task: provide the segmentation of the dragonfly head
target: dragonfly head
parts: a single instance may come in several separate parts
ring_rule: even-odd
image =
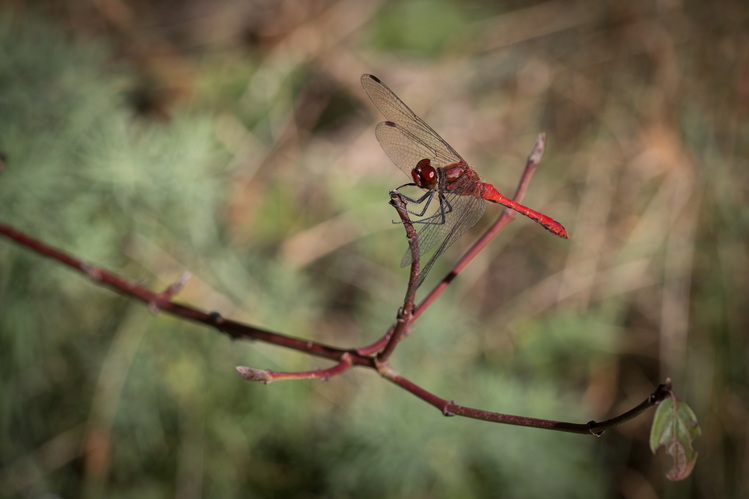
[[[438,183],[438,171],[431,165],[431,161],[428,159],[421,159],[412,170],[411,174],[414,182],[418,187],[431,190],[437,187]]]

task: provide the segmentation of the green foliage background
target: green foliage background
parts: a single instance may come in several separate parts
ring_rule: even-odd
[[[328,365],[323,361],[258,343],[234,343],[210,330],[150,311],[6,240],[0,246],[0,496],[86,497],[746,497],[747,456],[747,284],[749,55],[746,26],[749,10],[739,2],[708,6],[699,2],[577,3],[441,2],[229,2],[209,9],[199,2],[175,3],[170,10],[137,1],[111,10],[90,2],[23,2],[0,12],[0,150],[7,160],[0,178],[0,220],[101,267],[161,289],[188,269],[194,277],[178,299],[262,327],[343,347],[367,344],[383,334],[395,316],[407,275],[397,267],[406,244],[387,203],[387,191],[405,181],[375,143],[374,126],[379,120],[357,83],[364,71],[380,76],[493,183],[510,193],[538,132],[549,134],[547,155],[524,201],[562,221],[574,237],[567,244],[523,219],[510,225],[422,318],[392,360],[397,371],[440,396],[469,406],[528,416],[581,422],[613,416],[639,403],[668,375],[703,427],[695,476],[682,483],[665,482],[669,461],[648,451],[649,414],[597,439],[444,417],[422,402],[366,371],[355,370],[324,383],[308,381],[255,385],[238,378],[234,365],[300,371]],[[464,249],[499,210],[491,205],[481,226],[456,245]],[[460,253],[456,247],[432,274],[434,281]]]

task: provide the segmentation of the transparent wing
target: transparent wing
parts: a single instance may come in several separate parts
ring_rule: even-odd
[[[432,144],[425,142],[415,135],[408,129],[394,122],[381,122],[376,129],[376,136],[386,154],[410,179],[412,169],[423,159],[429,159],[435,168],[457,163],[463,160],[452,156],[446,156],[439,150],[434,148]]]
[[[384,84],[377,78],[371,75],[366,74],[361,77],[362,86],[374,104],[389,121],[380,124],[377,128],[377,137],[383,149],[396,164],[403,171],[410,177],[411,170],[420,159],[430,159],[435,167],[443,166],[463,161],[462,157],[425,122],[419,117]],[[403,153],[408,147],[412,147],[407,154]],[[390,129],[397,129],[397,134]],[[416,154],[416,150],[422,155]]]

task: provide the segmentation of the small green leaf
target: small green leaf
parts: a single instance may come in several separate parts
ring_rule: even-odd
[[[663,446],[667,454],[672,455],[674,462],[673,466],[666,476],[669,480],[676,481],[685,479],[691,474],[697,459],[698,454],[692,446],[692,441],[702,433],[694,413],[688,405],[671,394],[671,397],[661,402],[656,411],[650,437],[650,443],[651,451],[655,454],[658,447]]]

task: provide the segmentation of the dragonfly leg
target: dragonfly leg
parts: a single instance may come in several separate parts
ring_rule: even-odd
[[[400,195],[407,201],[413,204],[419,205],[423,205],[423,209],[419,212],[406,209],[406,212],[410,214],[418,217],[422,217],[427,211],[430,205],[436,191],[431,190],[426,192],[423,196],[417,199],[409,197],[403,194]],[[406,184],[398,188],[399,189],[402,187],[416,185],[414,184]],[[402,223],[400,222],[393,222],[396,223]],[[414,221],[417,223],[420,221]],[[440,193],[440,197],[442,196]]]
[[[439,197],[440,207],[439,212],[422,219],[412,222],[416,223],[428,225],[441,225],[445,223],[446,219],[446,215],[453,211],[453,207],[445,197],[441,191]]]
[[[428,190],[423,196],[417,199],[401,194],[404,199],[412,204],[423,205],[422,211],[413,211],[406,208],[406,212],[417,217],[423,217],[428,210],[434,197],[437,192],[439,203],[439,211],[433,214],[419,220],[413,220],[412,223],[416,223],[430,225],[440,225],[445,223],[446,215],[454,210],[442,191]],[[411,183],[400,186],[397,190],[403,187],[416,185]],[[393,221],[394,224],[400,224],[400,221]]]

